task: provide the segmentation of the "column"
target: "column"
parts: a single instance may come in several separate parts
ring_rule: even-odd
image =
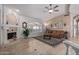
[[[6,15],[4,5],[2,3],[2,7],[1,11],[2,9],[1,14],[2,14],[1,17],[2,17],[1,20],[1,26],[2,24],[1,29],[1,44],[2,46],[7,43],[7,37],[6,24]]]

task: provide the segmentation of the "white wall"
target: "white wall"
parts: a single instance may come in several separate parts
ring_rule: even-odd
[[[9,8],[5,6],[5,12],[4,10],[5,15],[3,17],[3,21],[4,19],[5,21],[4,20],[2,26],[4,24],[3,28],[0,27],[0,42],[1,44],[5,44],[8,43],[7,36],[7,28],[10,27],[12,27],[11,25],[13,25],[13,27],[18,28],[17,29],[17,37],[18,39],[23,37],[22,30],[23,32],[22,23],[25,22],[26,22],[28,26],[29,23],[39,22],[38,23],[42,24],[42,21],[39,19],[27,16],[23,16],[23,15],[17,13],[17,15],[12,14],[11,16],[11,14],[7,14],[7,13],[9,9]],[[29,36],[29,37],[33,37],[38,36],[40,35],[41,31],[37,31],[39,32],[31,32]],[[6,19],[7,21],[8,19],[8,24],[6,24]],[[15,24],[18,22],[18,25]],[[4,26],[8,25],[8,27],[7,27]],[[1,18],[0,21],[1,23]],[[5,16],[5,19],[4,17]],[[17,26],[19,27],[16,27]],[[41,27],[42,27],[42,26],[41,25]],[[1,42],[1,40],[2,40],[2,41]]]
[[[27,17],[21,16],[22,18],[21,19],[21,23],[20,21],[22,27],[22,23],[25,22],[27,23],[27,27],[32,26],[36,23],[34,22],[38,22],[40,25],[40,27],[42,27],[42,22],[40,20],[30,17],[29,17],[25,16]],[[33,37],[38,36],[41,34],[42,30],[42,28],[41,31],[35,32],[35,31],[30,33],[29,37]],[[21,33],[20,31],[21,35],[22,37],[22,33],[23,29],[21,27]]]

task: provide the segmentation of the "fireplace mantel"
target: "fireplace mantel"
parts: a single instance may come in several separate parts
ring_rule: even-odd
[[[16,36],[16,32],[9,32],[11,33],[7,33],[7,38],[8,40],[11,39],[18,37]]]

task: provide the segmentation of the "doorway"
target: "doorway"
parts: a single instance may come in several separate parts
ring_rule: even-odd
[[[79,18],[75,18],[77,19],[74,19],[74,24],[73,22],[74,26],[73,27],[74,31],[72,32],[74,32],[73,36],[74,34],[74,38],[78,40],[79,38]]]

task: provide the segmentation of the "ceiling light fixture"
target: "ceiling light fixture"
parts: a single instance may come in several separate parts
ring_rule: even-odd
[[[47,11],[50,13],[51,13],[54,11],[52,10]]]
[[[56,5],[55,6],[53,5],[52,7],[52,4],[48,4],[50,5],[45,7],[48,11],[50,15],[53,11],[58,12],[60,10],[55,9],[60,6]]]

